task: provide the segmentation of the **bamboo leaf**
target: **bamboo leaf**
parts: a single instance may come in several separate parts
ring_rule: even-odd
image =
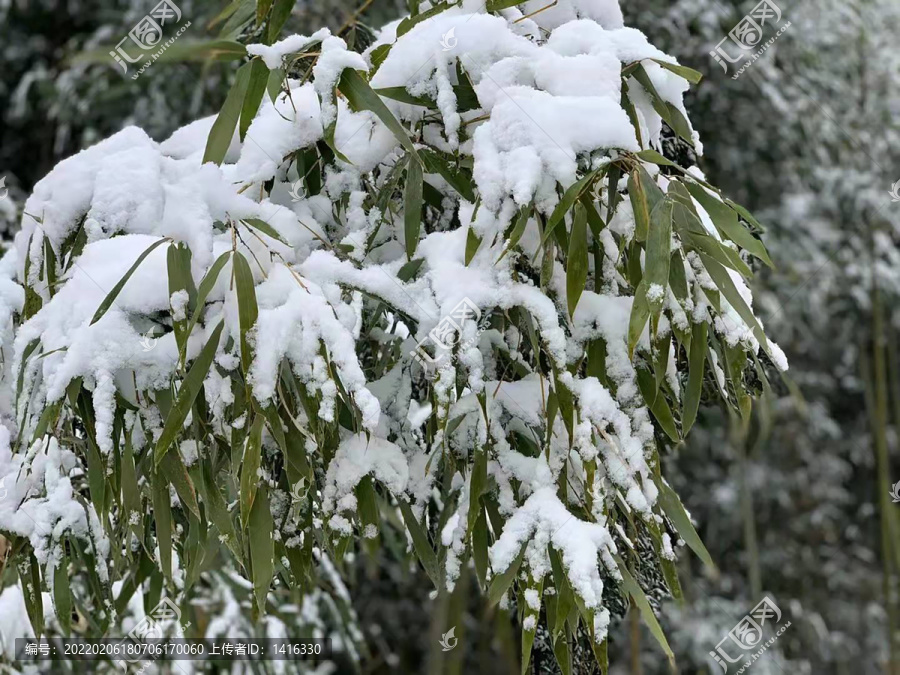
[[[495,264],[500,262],[507,253],[517,245],[525,231],[531,212],[531,207],[527,206],[520,209],[507,244],[500,256]]]
[[[658,316],[665,298],[665,293],[668,288],[671,255],[672,223],[673,205],[671,201],[664,199],[656,205],[651,215],[650,230],[648,236],[644,272],[642,283],[647,284],[648,299],[654,316]],[[657,288],[661,289],[660,293]]]
[[[197,519],[201,518],[195,488],[181,457],[180,452],[176,451],[165,454],[159,465],[169,482],[174,486],[181,501]]]
[[[696,70],[680,65],[656,59],[650,59],[662,67],[680,76],[692,84],[698,84],[702,79],[702,74]]]
[[[172,579],[172,518],[168,483],[160,471],[152,474],[151,483],[153,507],[153,515],[159,552],[159,566],[166,578]]]
[[[92,319],[91,326],[102,318],[115,301],[117,296],[136,270],[152,251],[164,243],[172,241],[167,238],[162,238],[150,245],[135,261],[126,273],[106,296],[99,306]]]
[[[405,34],[416,25],[429,18],[433,17],[449,8],[451,5],[447,2],[440,2],[427,10],[418,14],[404,18],[399,24],[396,31],[396,37],[398,38]]]
[[[707,348],[707,330],[708,326],[706,322],[701,322],[693,324],[689,359],[689,369],[688,382],[684,397],[682,420],[683,435],[686,436],[695,422],[699,406],[705,367],[705,359]]]
[[[283,27],[290,15],[293,8],[297,0],[275,0],[271,15],[270,15],[267,32],[268,38],[267,42],[270,44],[275,42]]]
[[[677,494],[661,479],[657,478],[656,482],[659,490],[658,503],[673,523],[679,535],[710,570],[717,574],[717,569],[709,553],[702,542]]]
[[[223,162],[233,137],[242,109],[249,82],[252,62],[248,62],[238,69],[235,80],[211,129],[208,137],[202,163],[211,162],[219,165]]]
[[[563,196],[552,213],[545,226],[543,236],[541,242],[541,247],[544,246],[558,224],[564,220],[565,214],[569,212],[577,200],[584,191],[589,189],[593,182],[600,174],[600,170],[590,172],[574,183],[564,192]]]
[[[695,183],[686,183],[686,188],[708,214],[719,232],[724,236],[764,262],[769,268],[775,268],[763,243],[739,223],[737,215],[729,206],[710,194],[702,187]]]
[[[420,152],[426,170],[430,173],[436,173],[442,176],[450,186],[454,188],[464,199],[470,202],[474,202],[476,197],[471,176],[464,173],[453,168],[449,162],[435,152],[430,150]]]
[[[468,227],[465,254],[465,265],[468,266],[476,254],[481,244],[481,240],[472,228]]]
[[[246,376],[253,358],[252,349],[249,342],[248,335],[255,324],[258,316],[258,308],[254,283],[252,273],[246,258],[239,252],[235,252],[233,259],[233,267],[238,307],[242,372]]]
[[[179,390],[177,399],[175,404],[169,412],[162,433],[157,442],[154,453],[154,463],[158,465],[180,431],[209,371],[215,355],[224,325],[224,319],[218,325],[192,365]]]
[[[262,433],[266,418],[261,414],[256,414],[246,441],[241,468],[240,479],[240,507],[241,521],[244,528],[248,527],[251,512],[260,482],[258,472],[261,465],[261,445]]]
[[[656,391],[655,380],[651,371],[639,367],[637,371],[639,388],[644,399],[652,413],[668,437],[675,443],[681,440],[669,405],[661,391]]]
[[[674,664],[674,655],[668,643],[664,633],[642,589],[630,572],[624,562],[617,554],[612,554],[622,576],[622,586],[631,597],[638,608],[642,618],[652,634],[663,650],[670,662]]]
[[[291,246],[284,237],[272,226],[268,223],[258,218],[248,218],[241,221],[248,226],[258,230],[263,233],[289,247]]]
[[[197,292],[197,298],[192,316],[186,327],[185,332],[186,337],[190,336],[203,311],[207,297],[212,290],[222,269],[228,261],[232,252],[228,251],[219,256],[209,269],[199,285]],[[184,357],[184,351],[179,355],[183,363]],[[186,346],[187,340],[184,341]]]
[[[388,87],[373,89],[374,92],[383,97],[412,105],[416,105],[432,109],[437,109],[437,104],[432,100],[425,97],[411,95],[405,87],[401,86]]]
[[[68,569],[68,558],[65,554],[65,547],[63,544],[62,549],[62,557],[54,569],[53,584],[53,599],[56,616],[64,635],[69,636],[71,629],[72,601]]]
[[[247,131],[258,111],[268,84],[269,71],[265,63],[259,58],[254,58],[250,63],[250,69],[245,93],[241,107],[239,125],[239,138],[243,143]]]
[[[407,169],[407,178],[404,195],[404,221],[406,250],[408,260],[413,260],[419,239],[423,206],[423,172],[422,165],[410,156]]]
[[[584,207],[579,202],[575,207],[575,215],[569,243],[569,249],[567,259],[567,294],[568,308],[570,317],[574,317],[574,311],[585,288],[588,274],[588,249],[587,226],[587,214]]]
[[[527,543],[525,542],[517,556],[505,571],[500,574],[496,575],[493,579],[489,589],[489,605],[492,606],[496,605],[509,589],[516,577],[524,559]]]
[[[752,330],[754,335],[767,352],[771,356],[769,345],[766,337],[756,318],[737,289],[727,270],[717,261],[701,252],[700,257],[710,276],[725,298]]]
[[[421,159],[408,134],[396,118],[359,72],[351,68],[347,68],[343,72],[339,81],[338,88],[354,109],[359,110],[363,109],[368,110],[378,116],[408,152],[421,164]]]
[[[410,506],[407,502],[400,500],[399,505],[404,521],[412,539],[415,551],[427,574],[436,588],[442,588],[440,578],[437,558],[425,531],[414,515]]]
[[[253,503],[252,509],[249,515],[249,543],[252,572],[253,585],[257,608],[260,616],[265,613],[266,598],[274,575],[274,524],[270,508],[266,485],[262,485]]]
[[[651,313],[650,304],[647,297],[647,284],[641,283],[636,290],[632,305],[629,323],[628,336],[628,350],[629,358],[633,359],[635,349],[640,339]]]

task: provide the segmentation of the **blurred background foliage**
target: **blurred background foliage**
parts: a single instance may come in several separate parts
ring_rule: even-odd
[[[687,554],[679,562],[687,602],[681,607],[654,596],[681,673],[719,673],[707,653],[767,593],[787,614],[793,625],[752,669],[756,675],[771,673],[898,674],[898,532],[888,527],[900,508],[889,496],[890,485],[899,480],[900,371],[897,349],[900,259],[897,203],[889,192],[900,177],[900,49],[900,4],[893,0],[813,0],[778,3],[791,27],[736,81],[708,53],[755,3],[724,0],[622,0],[626,23],[643,31],[652,42],[706,76],[688,95],[687,107],[706,148],[698,162],[711,181],[759,216],[777,269],[761,271],[754,293],[761,318],[791,360],[788,377],[756,404],[748,427],[720,409],[706,409],[686,444],[665,459],[666,468],[721,572],[712,578]],[[185,123],[218,112],[238,63],[201,58],[158,63],[136,82],[122,74],[105,52],[145,14],[152,3],[135,0],[0,0],[0,170],[10,194],[0,201],[0,228],[14,230],[27,192],[58,161],[132,123],[160,141]],[[427,579],[394,563],[359,559],[351,592],[372,672],[518,672],[516,634],[502,613],[485,615],[472,583],[467,606],[437,606],[429,597]],[[401,16],[402,0],[374,0],[360,9],[358,0],[298,0],[282,35],[328,27],[345,35]],[[670,667],[632,610],[614,631],[610,656],[613,673],[669,673]],[[182,40],[193,45],[221,37],[242,39],[252,23],[219,15],[227,4],[218,0],[184,0],[178,5],[193,24]],[[447,616],[457,617],[461,648],[444,655],[436,645]],[[558,672],[539,636],[533,672]]]

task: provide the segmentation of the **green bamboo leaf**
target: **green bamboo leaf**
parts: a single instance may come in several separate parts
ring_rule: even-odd
[[[251,67],[246,90],[241,108],[239,124],[239,138],[243,143],[247,131],[258,111],[268,84],[269,70],[261,58],[254,58],[250,63]]]
[[[437,104],[432,100],[425,97],[411,95],[405,87],[401,86],[389,87],[373,89],[373,91],[380,96],[408,104],[421,106],[431,109],[437,109]]]
[[[485,589],[487,571],[489,566],[488,549],[488,541],[487,520],[483,506],[479,505],[478,513],[472,533],[472,555],[477,577],[481,588]]]
[[[256,0],[256,24],[261,25],[271,7],[273,0]]]
[[[651,314],[655,319],[659,316],[664,302],[669,281],[671,252],[673,203],[669,200],[665,199],[658,203],[651,214],[650,229],[648,236],[642,285],[647,284],[647,296],[651,309]]]
[[[684,396],[682,419],[682,427],[684,436],[686,436],[695,422],[699,406],[705,366],[705,359],[707,348],[707,322],[701,322],[693,324],[689,360],[689,371],[688,382]]]
[[[429,18],[433,17],[449,8],[451,5],[447,2],[440,2],[427,10],[418,14],[404,18],[397,27],[396,36],[398,38],[405,34],[416,25]]]
[[[639,175],[637,171],[633,171],[629,176],[628,183],[628,192],[632,207],[635,223],[635,239],[640,242],[645,241],[649,233],[650,211],[648,201]]]
[[[93,317],[90,325],[92,325],[102,318],[114,302],[117,296],[139,266],[150,253],[160,245],[172,241],[167,238],[162,238],[155,242],[144,251],[135,261],[126,273],[108,294],[101,303]]]
[[[172,578],[172,517],[168,484],[161,472],[154,472],[151,478],[151,484],[153,507],[153,519],[155,523],[157,542],[159,549],[159,567],[168,580]]]
[[[465,265],[468,266],[476,254],[482,241],[471,227],[468,228],[465,252]]]
[[[530,205],[520,209],[507,244],[500,256],[495,264],[499,263],[507,253],[517,245],[525,231],[532,210]]]
[[[380,530],[380,522],[377,496],[371,476],[365,476],[356,487],[357,500],[357,507],[361,528],[364,532],[374,526],[376,531]],[[369,537],[366,532],[363,537],[363,545],[374,561],[381,547],[376,537]]]
[[[642,589],[630,572],[624,562],[617,554],[612,554],[622,576],[622,586],[631,597],[638,608],[641,616],[651,633],[663,650],[670,662],[674,665],[674,655],[668,643],[664,633]]]
[[[71,627],[72,603],[68,570],[68,558],[65,553],[65,546],[62,545],[62,558],[54,569],[53,584],[53,599],[56,616],[64,635],[69,636]]]
[[[635,349],[643,332],[651,313],[650,303],[647,297],[647,284],[641,283],[636,290],[632,305],[629,323],[628,336],[628,350],[629,358],[633,359]]]
[[[339,81],[338,88],[355,110],[369,110],[379,117],[406,150],[421,164],[421,159],[407,132],[377,94],[359,72],[351,68],[347,68],[343,72]]]
[[[700,258],[719,290],[732,307],[736,310],[743,320],[752,330],[756,338],[766,351],[771,356],[770,348],[766,337],[756,318],[737,289],[731,277],[725,267],[711,257],[701,252]]]
[[[470,485],[469,508],[467,522],[467,531],[473,532],[476,520],[479,514],[483,511],[480,499],[487,487],[487,456],[488,454],[486,446],[476,450],[470,481]]]
[[[409,504],[401,500],[399,505],[404,521],[412,539],[414,549],[427,574],[436,588],[442,588],[437,558],[424,529],[415,517]]]
[[[30,592],[22,593],[26,608],[35,636],[41,636],[44,632],[44,623],[43,600],[41,589],[41,579],[39,563],[33,553],[28,554],[29,566],[22,565],[18,567],[22,590],[30,588]]]
[[[474,202],[476,198],[472,177],[466,173],[457,170],[443,157],[430,149],[420,152],[426,170],[430,173],[436,173],[442,176],[450,186],[454,188],[463,198],[469,202]]]
[[[735,202],[726,198],[725,203],[735,210],[742,218],[763,233],[765,229],[753,215],[746,208]]]
[[[554,622],[548,626],[555,641],[563,632],[566,621],[572,609],[576,607],[575,594],[568,580],[558,553],[552,546],[548,548],[557,600]]]
[[[658,478],[656,482],[659,491],[658,502],[664,512],[673,523],[679,535],[711,571],[717,574],[717,568],[690,520],[684,507],[674,490]]]
[[[253,358],[253,355],[248,336],[255,324],[258,316],[258,308],[252,272],[246,259],[240,252],[235,252],[233,259],[233,267],[238,306],[241,360],[242,372],[246,376]]]
[[[200,486],[202,491],[204,507],[208,516],[219,531],[225,538],[225,543],[234,554],[237,560],[241,560],[242,556],[241,549],[241,541],[218,486],[213,477],[212,463],[208,457],[201,460],[198,470],[200,474],[196,484]]]
[[[640,367],[637,371],[638,382],[641,393],[648,407],[668,437],[675,443],[681,440],[669,405],[661,391],[657,390],[652,372]]]
[[[282,90],[282,86],[284,82],[285,74],[284,68],[278,68],[269,72],[266,87],[267,94],[273,103],[276,101],[279,94]]]
[[[211,162],[219,165],[223,162],[231,142],[242,111],[244,101],[248,87],[253,62],[248,62],[238,69],[235,80],[210,131],[205,149],[202,163]]]
[[[269,19],[267,34],[268,36],[268,44],[275,42],[283,27],[289,17],[294,6],[297,0],[275,0],[271,15]]]
[[[168,414],[162,433],[157,442],[154,453],[154,463],[158,465],[180,431],[189,412],[202,387],[213,361],[224,325],[224,320],[220,322],[192,365],[179,390],[176,402]]]
[[[276,229],[268,223],[258,218],[247,218],[242,220],[243,223],[248,226],[259,231],[289,247],[291,246]]]
[[[231,255],[231,251],[227,251],[219,256],[209,269],[199,285],[197,292],[197,297],[194,310],[190,320],[185,329],[185,335],[189,337],[203,312],[207,297],[214,287],[220,273]],[[183,363],[184,360],[184,352],[180,352],[180,358]],[[185,339],[185,347],[187,342]]]
[[[680,76],[692,84],[696,84],[700,82],[703,77],[701,73],[693,69],[687,67],[656,59],[650,59],[662,67]]]
[[[181,457],[180,452],[176,451],[166,453],[158,465],[170,483],[174,486],[181,501],[197,519],[201,518],[195,488]]]
[[[534,640],[540,617],[540,608],[536,609],[526,606],[524,612],[524,618],[532,617],[534,620],[534,625],[530,630],[526,629],[523,620],[522,639],[521,675],[526,675],[529,668],[531,656]],[[543,585],[543,577],[529,587],[537,592],[538,603],[542,597]]]
[[[545,226],[543,235],[540,246],[544,246],[558,224],[564,220],[565,214],[569,212],[577,200],[585,190],[589,190],[594,180],[598,178],[602,175],[602,170],[596,170],[589,173],[571,185],[564,193],[560,201],[554,209]]]
[[[664,157],[664,156],[655,150],[651,149],[645,149],[635,154],[641,159],[657,165],[666,166],[677,167],[678,165]]]
[[[496,605],[506,593],[514,581],[523,562],[527,545],[526,541],[522,546],[520,552],[507,569],[493,578],[489,590],[488,598],[490,607]]]
[[[252,509],[249,515],[249,544],[252,569],[252,577],[257,609],[261,617],[265,612],[266,597],[274,575],[274,524],[270,508],[266,485],[262,485],[254,501]]]
[[[584,206],[579,203],[575,207],[575,215],[569,245],[567,260],[567,294],[568,308],[570,317],[574,317],[574,311],[585,288],[588,274],[588,248],[587,225],[587,214]]]
[[[764,262],[769,268],[775,268],[763,243],[739,223],[737,213],[724,203],[712,195],[699,185],[694,183],[686,183],[686,188],[708,214],[721,235],[727,238]]]
[[[251,512],[256,497],[260,482],[258,472],[261,465],[261,441],[263,428],[265,424],[265,417],[261,414],[256,414],[246,441],[241,468],[240,479],[240,507],[241,521],[245,529],[248,526]]]
[[[413,259],[419,240],[423,206],[423,172],[422,165],[410,156],[407,169],[407,177],[404,195],[404,221],[406,250],[409,261]]]
[[[517,6],[527,1],[528,0],[488,0],[486,6],[487,12],[493,12]]]
[[[397,278],[403,282],[407,282],[413,278],[426,260],[423,258],[418,258],[407,262],[401,267],[397,274]]]

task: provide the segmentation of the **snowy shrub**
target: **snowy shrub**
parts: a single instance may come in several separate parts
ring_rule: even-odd
[[[752,215],[708,184],[697,167],[682,167],[660,154],[663,125],[702,155],[681,98],[697,75],[624,26],[617,0],[492,1],[462,0],[391,23],[360,53],[327,31],[251,45],[219,116],[192,122],[160,145],[131,127],[61,163],[33,190],[13,247],[2,261],[3,432],[0,436],[0,521],[26,589],[24,600],[36,633],[42,632],[41,587],[57,609],[75,604],[90,620],[90,632],[119,634],[117,616],[142,584],[188,608],[210,578],[247,579],[254,619],[272,611],[281,588],[321,599],[320,586],[343,603],[338,614],[352,622],[340,575],[345,557],[376,550],[386,529],[402,528],[409,550],[440,593],[451,593],[463,567],[472,565],[488,603],[516,601],[526,663],[539,622],[567,644],[584,625],[602,662],[611,609],[632,599],[669,653],[641,585],[652,571],[680,598],[674,551],[682,541],[712,565],[678,498],[660,474],[659,455],[681,442],[694,422],[701,399],[717,397],[745,417],[769,370],[788,366],[755,317],[747,282],[757,261],[770,262]],[[266,34],[278,34],[276,2]]]

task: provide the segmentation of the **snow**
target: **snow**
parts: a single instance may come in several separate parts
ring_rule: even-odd
[[[535,492],[506,523],[501,535],[489,550],[490,560],[495,576],[506,570],[518,554],[523,544],[528,542],[526,557],[532,570],[549,568],[548,542],[559,552],[570,582],[589,609],[599,608],[602,599],[603,585],[598,568],[598,557],[615,578],[619,573],[611,554],[616,553],[616,547],[608,530],[601,524],[582,521],[572,515],[556,496],[554,488],[548,487]]]
[[[260,56],[271,71],[282,67],[284,57],[290,54],[299,52],[312,44],[322,41],[331,35],[330,31],[326,28],[321,28],[310,36],[292,35],[271,45],[257,44],[246,45],[248,54]]]
[[[43,408],[62,399],[76,377],[93,396],[97,445],[105,458],[113,456],[118,396],[141,409],[125,417],[138,452],[157,439],[164,421],[145,393],[182,386],[183,366],[193,361],[220,321],[225,327],[203,387],[212,427],[227,438],[253,420],[245,410],[236,420],[229,412],[245,385],[258,406],[278,402],[285,367],[316,404],[317,421],[298,406],[289,411],[310,459],[324,464],[318,425],[333,427],[338,448],[327,467],[316,524],[325,522],[334,535],[352,535],[356,524],[356,488],[367,475],[427,520],[443,453],[451,453],[460,470],[439,507],[452,509],[438,535],[444,547],[445,585],[451,590],[466,559],[470,459],[484,451],[505,524],[489,553],[494,575],[506,569],[526,544],[526,567],[536,580],[549,572],[548,545],[557,550],[575,591],[594,613],[595,636],[602,640],[610,617],[603,607],[600,565],[618,579],[605,511],[617,497],[640,518],[654,521],[657,492],[649,464],[655,450],[654,428],[640,392],[627,338],[633,291],[619,270],[621,245],[634,239],[634,215],[627,196],[600,237],[602,266],[568,319],[564,266],[557,264],[546,288],[539,287],[539,223],[588,167],[599,170],[625,151],[642,150],[622,103],[622,66],[640,60],[661,97],[681,111],[688,81],[648,60],[675,61],[624,24],[617,0],[529,0],[496,16],[484,13],[482,1],[465,0],[396,37],[397,21],[385,27],[366,54],[356,54],[327,30],[246,48],[273,70],[293,54],[319,43],[311,82],[288,81],[274,101],[265,95],[243,141],[235,133],[222,166],[201,162],[214,117],[194,121],[160,144],[132,126],[61,163],[34,188],[13,246],[0,262],[0,346],[13,356],[3,364],[4,383],[22,367],[22,396],[0,390],[0,464],[9,494],[0,499],[0,527],[29,538],[42,564],[57,560],[60,534],[92,538],[108,553],[97,516],[75,500],[69,477],[81,461],[56,438],[39,439],[26,452],[11,453],[10,438],[29,439]],[[402,170],[408,152],[376,113],[352,109],[334,89],[346,67],[362,72],[373,88],[397,87],[435,102],[437,111],[383,98],[415,143],[450,152],[474,178],[478,201],[463,200],[441,176],[425,174],[445,211],[420,232],[415,258],[422,262],[413,278],[399,278],[406,260],[403,200],[373,205],[393,171]],[[220,255],[230,255],[202,308],[182,361],[172,324],[191,317],[189,292],[168,293],[168,246],[188,245],[194,286],[198,286]],[[679,331],[710,318],[703,290],[715,288],[697,256],[688,256],[685,271],[695,297],[680,301],[663,285],[650,286],[647,299],[664,307]],[[233,266],[236,254],[248,260],[259,312],[247,334],[253,361],[241,363],[241,317]],[[293,158],[320,145],[330,132],[340,157],[325,170],[322,192],[309,194]],[[59,255],[80,226],[88,242],[52,290],[40,275],[46,243]],[[756,337],[723,297],[713,325],[727,343],[758,351]],[[659,147],[661,119],[633,77],[626,92],[635,102],[645,147]],[[581,376],[572,367],[594,339],[605,343],[607,380]],[[578,496],[593,496],[592,522],[576,518],[555,494],[564,469]],[[561,415],[548,424],[548,400],[564,389],[572,395],[576,418],[571,438]],[[423,341],[443,360],[426,389],[410,354]],[[499,259],[520,206],[533,204],[519,250]],[[90,323],[101,303],[143,252],[158,242],[99,321]],[[530,320],[544,357],[527,360],[531,341],[521,325],[500,327],[489,320],[515,314]],[[207,448],[201,441],[184,437],[177,445],[186,466],[195,466]],[[459,68],[469,77],[477,99],[475,110],[458,109]],[[15,324],[25,302],[24,282],[40,296],[41,308],[23,325]],[[653,358],[648,328],[637,341],[637,359]],[[665,380],[677,399],[680,375],[670,357]],[[394,43],[378,70],[370,69],[373,48]],[[447,334],[451,349],[436,344],[431,330],[457,322]],[[294,547],[307,533],[296,530],[273,533]],[[526,590],[527,607],[539,613],[539,591]],[[742,278],[731,276],[749,306],[753,298]],[[267,222],[278,238],[251,227],[253,218]],[[516,437],[531,440],[540,452],[525,454]],[[372,376],[379,349],[391,363]],[[475,319],[459,320],[460,305],[477,309]],[[481,239],[477,252],[467,262],[470,234]],[[706,213],[697,205],[703,226],[720,239]],[[318,551],[320,565],[339,580],[330,561]],[[771,345],[778,368],[787,369],[782,351]],[[350,408],[354,432],[337,419]],[[670,335],[669,318],[661,317],[658,334]],[[373,323],[371,308],[380,302],[386,311]],[[377,537],[377,527],[356,528],[366,537]],[[524,371],[503,370],[506,356]],[[646,164],[662,189],[668,180]],[[275,444],[266,434],[267,463]],[[587,193],[602,214],[603,201]],[[587,464],[597,470],[588,484]]]
[[[401,495],[405,490],[409,477],[409,471],[406,460],[400,448],[391,442],[375,437],[367,439],[365,434],[355,434],[342,441],[327,471],[325,487],[323,491],[323,510],[329,514],[348,497],[352,497],[352,491],[365,476],[370,475],[381,482],[396,495]],[[342,529],[342,517],[333,516],[330,525],[335,529]],[[342,503],[355,505],[355,499]]]

